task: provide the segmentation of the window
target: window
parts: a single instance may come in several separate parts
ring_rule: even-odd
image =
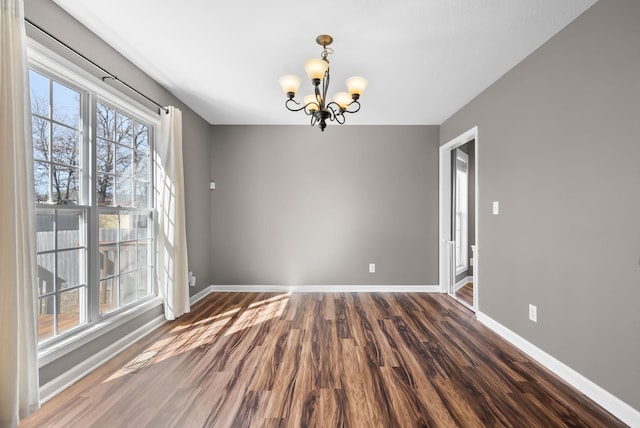
[[[37,52],[30,51],[30,67],[29,72],[37,227],[36,233],[37,253],[38,336],[41,344],[50,344],[74,333],[81,333],[84,327],[116,315],[120,309],[133,307],[154,295],[153,276],[153,182],[151,169],[154,137],[159,118],[107,90],[75,70]]]
[[[96,116],[96,191],[99,221],[99,313],[104,314],[129,304],[151,293],[151,233],[152,213],[149,208],[150,162],[149,126],[101,103],[97,103]]]
[[[455,246],[456,274],[460,274],[468,269],[468,155],[460,150],[456,150],[455,193]]]

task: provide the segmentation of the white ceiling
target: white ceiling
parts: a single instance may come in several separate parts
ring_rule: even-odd
[[[347,118],[350,124],[440,124],[593,4],[596,0],[417,0],[385,1],[381,0],[317,1],[285,0],[270,1],[160,0],[53,0],[212,124],[307,124],[305,114],[288,112],[284,106],[285,97],[277,82],[282,74],[297,74],[304,79],[300,96],[311,92],[311,84],[307,82],[302,66],[306,59],[319,56],[321,49],[314,41],[318,34],[331,34],[334,38],[331,60],[331,94],[344,90],[344,79],[352,74],[368,77],[369,85],[361,99],[362,111]]]

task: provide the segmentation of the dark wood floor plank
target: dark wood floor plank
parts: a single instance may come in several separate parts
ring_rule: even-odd
[[[300,363],[302,347],[300,342],[301,330],[297,329],[292,329],[288,335],[283,355],[283,359],[276,374],[276,380],[267,406],[266,417],[271,418],[288,418],[290,413],[294,397],[294,391]]]
[[[85,427],[89,426],[180,427],[412,427],[416,426],[455,427],[617,427],[625,425],[474,319],[472,313],[447,296],[438,294],[407,293],[215,293],[193,306],[192,312],[158,329],[44,405],[42,409],[21,423],[20,427]]]

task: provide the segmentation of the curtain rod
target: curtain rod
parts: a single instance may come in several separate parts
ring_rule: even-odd
[[[77,55],[107,75],[101,78],[102,80],[111,79],[122,84],[130,90],[141,96],[150,102],[154,104],[167,113],[169,113],[169,109],[160,104],[141,92],[120,79],[90,59],[53,35],[27,18],[25,16],[24,20],[33,27],[63,46]]]

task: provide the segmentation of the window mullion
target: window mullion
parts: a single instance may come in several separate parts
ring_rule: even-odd
[[[95,191],[96,179],[96,158],[95,154],[96,134],[96,97],[94,93],[88,93],[83,125],[87,131],[84,134],[84,146],[86,149],[85,161],[87,166],[86,171],[86,185],[85,196],[89,206],[88,215],[87,235],[88,241],[88,281],[87,294],[89,322],[95,321],[99,316],[99,227],[97,203],[97,196]]]

